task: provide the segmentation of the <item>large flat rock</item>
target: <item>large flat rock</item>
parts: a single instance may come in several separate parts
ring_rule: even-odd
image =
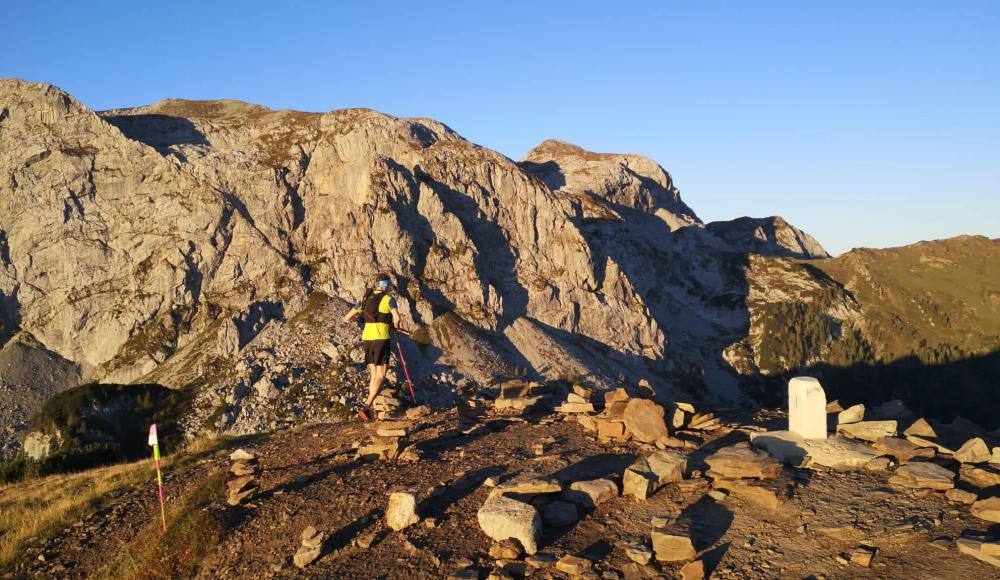
[[[705,459],[710,468],[708,474],[714,478],[741,479],[739,478],[768,479],[777,477],[781,470],[781,465],[778,460],[766,453],[752,448],[744,442],[720,449],[715,453]]]
[[[889,479],[889,483],[909,488],[946,490],[954,487],[955,473],[934,463],[926,462],[914,462],[897,468],[896,474]]]
[[[790,431],[771,431],[751,434],[752,446],[762,449],[782,463],[795,466],[819,465],[833,469],[842,470],[860,469],[878,455],[864,444],[841,437],[833,437],[823,440],[806,439]]]
[[[887,420],[883,421],[863,421],[847,424],[838,425],[837,430],[837,434],[843,434],[856,439],[873,442],[877,441],[884,437],[892,437],[896,435],[898,426],[897,421],[893,420]]]

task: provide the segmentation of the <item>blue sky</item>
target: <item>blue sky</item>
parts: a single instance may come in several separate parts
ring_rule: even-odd
[[[240,99],[273,107],[321,111],[362,105],[400,116],[433,116],[474,141],[518,159],[542,139],[560,138],[597,151],[634,152],[651,156],[671,172],[686,201],[705,221],[778,214],[816,236],[834,254],[858,246],[883,247],[968,233],[1000,238],[1000,2],[842,1],[830,2],[434,2],[279,3],[249,2],[11,2],[5,8],[5,30],[0,39],[0,75],[54,83],[95,109],[146,104],[167,97]]]

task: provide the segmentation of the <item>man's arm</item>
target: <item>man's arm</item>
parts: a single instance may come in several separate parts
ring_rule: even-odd
[[[402,324],[402,320],[397,307],[392,307],[390,310],[392,316],[393,326],[396,330],[404,330]]]
[[[345,315],[342,320],[343,323],[347,323],[352,322],[353,318],[360,312],[360,307],[354,307],[348,311]]]

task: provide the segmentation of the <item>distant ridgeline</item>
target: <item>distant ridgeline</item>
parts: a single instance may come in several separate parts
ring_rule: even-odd
[[[802,373],[823,378],[824,386],[845,402],[875,403],[898,397],[917,413],[947,421],[961,415],[991,429],[1000,426],[1000,329],[1000,269],[993,266],[1000,258],[1000,243],[980,237],[963,237],[885,250],[856,250],[832,259],[794,262],[756,259],[750,270],[751,290],[748,304],[751,317],[750,337],[742,345],[753,358],[740,360],[742,373],[758,378],[758,392],[772,402],[783,392],[781,388],[787,377]],[[798,301],[768,300],[762,287],[773,296],[784,291],[782,284],[797,284]],[[812,280],[811,287],[801,288],[802,279]],[[787,276],[791,270],[805,276]]]
[[[596,153],[559,140],[544,141],[518,162],[470,142],[434,119],[402,119],[362,108],[316,113],[277,111],[241,102],[167,100],[144,107],[96,112],[52,85],[0,78],[0,282],[0,387],[9,407],[0,404],[0,420],[16,429],[0,429],[0,453],[10,456],[28,413],[42,407],[38,379],[58,366],[61,383],[46,385],[45,396],[84,382],[141,383],[147,391],[133,397],[127,387],[88,386],[93,397],[123,397],[155,416],[162,409],[207,408],[209,415],[184,424],[225,433],[247,432],[310,416],[321,400],[341,399],[344,374],[330,370],[347,360],[357,335],[309,323],[319,289],[329,293],[325,308],[345,308],[358,299],[377,270],[390,274],[404,319],[428,328],[433,344],[422,345],[411,363],[418,382],[441,370],[482,385],[521,369],[532,379],[582,378],[600,388],[647,379],[661,395],[737,403],[780,400],[787,376],[818,373],[831,394],[848,402],[899,397],[915,410],[946,420],[959,414],[988,426],[998,425],[996,354],[1000,340],[1000,241],[968,236],[885,250],[856,250],[832,259],[816,239],[777,216],[704,223],[681,197],[668,171],[641,155]],[[110,444],[83,437],[88,431],[108,433],[126,457],[131,434],[113,433],[105,417],[83,413],[84,399],[67,395],[39,414],[49,432],[84,445]],[[322,350],[335,353],[325,362],[300,358]],[[153,385],[184,390],[179,399]],[[149,419],[141,414],[114,418],[125,422]],[[279,334],[288,341],[263,345]],[[289,343],[302,344],[293,359]]]

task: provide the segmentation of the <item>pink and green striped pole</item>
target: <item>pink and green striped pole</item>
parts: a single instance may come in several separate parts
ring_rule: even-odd
[[[159,500],[161,509],[161,518],[164,532],[167,528],[165,514],[165,509],[164,505],[165,499],[162,475],[160,461],[160,453],[158,445],[158,440],[156,428],[156,424],[152,424],[149,430],[148,445],[153,447],[154,460],[156,468]]]

